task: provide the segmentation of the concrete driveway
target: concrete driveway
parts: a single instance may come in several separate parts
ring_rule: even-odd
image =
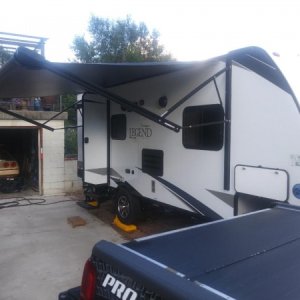
[[[45,206],[37,205],[0,209],[0,300],[48,300],[56,299],[59,292],[80,284],[84,264],[91,252],[93,245],[98,241],[103,239],[119,243],[123,242],[124,238],[108,224],[76,205],[76,197],[57,196],[53,197],[43,197],[47,204],[63,200],[74,200]],[[67,221],[67,217],[80,216],[88,223],[84,226],[73,228]],[[0,199],[0,207],[3,202],[14,200]]]

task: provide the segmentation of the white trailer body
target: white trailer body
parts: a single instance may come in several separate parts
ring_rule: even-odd
[[[255,66],[251,68],[233,57],[230,63],[222,58],[200,63],[185,69],[112,87],[109,91],[133,102],[158,116],[164,117],[183,128],[178,133],[105,98],[87,94],[83,98],[83,112],[84,182],[95,185],[104,183],[114,187],[121,185],[148,199],[189,211],[204,214],[214,218],[226,218],[238,213],[259,208],[261,203],[270,200],[267,205],[279,201],[299,204],[300,162],[300,129],[299,106],[293,94],[279,70],[277,79],[260,71],[261,67],[275,71],[275,67],[251,55],[246,58],[253,61]],[[238,197],[242,195],[251,200],[245,203]]]

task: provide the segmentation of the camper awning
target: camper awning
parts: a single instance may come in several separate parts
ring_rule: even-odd
[[[257,73],[289,93],[292,93],[290,86],[270,56],[262,49],[255,47],[249,47],[233,51],[228,54],[202,62],[176,62],[154,63],[115,63],[97,64],[75,63],[52,63],[45,60],[40,56],[29,50],[24,48],[19,48],[12,59],[0,70],[0,98],[27,97],[57,95],[69,93],[79,93],[88,92],[85,87],[78,83],[74,83],[71,77],[67,79],[57,74],[52,71],[58,69],[82,79],[86,82],[104,88],[108,88],[126,83],[149,78],[197,66],[201,72],[201,67],[206,68],[208,64],[212,64],[218,61],[224,61],[229,58]]]
[[[76,63],[51,63],[46,61],[42,61],[39,56],[32,52],[31,60],[37,59],[41,64],[30,61],[26,55],[31,55],[28,49],[19,48],[15,55],[0,71],[0,98],[24,97],[41,96],[57,95],[69,93],[78,93],[89,92],[86,87],[74,82],[72,76],[82,79],[86,82],[106,89],[115,86],[177,71],[194,66],[196,63],[186,62],[146,63],[112,63],[98,64]],[[52,72],[58,69],[70,75],[68,79]],[[51,71],[47,68],[51,66]]]
[[[41,56],[32,51],[25,48],[19,48],[12,59],[0,70],[0,98],[7,98],[41,96],[58,95],[70,93],[80,94],[86,92],[100,94],[164,126],[176,131],[181,130],[179,126],[165,119],[165,117],[156,115],[109,91],[109,88],[123,84],[182,70],[196,67],[199,71],[219,61],[225,61],[229,60],[237,63],[260,75],[295,97],[288,83],[277,66],[271,58],[264,50],[254,47],[250,47],[233,51],[228,54],[202,62],[177,62],[155,63],[134,63],[102,64],[64,63],[53,63],[46,60]]]

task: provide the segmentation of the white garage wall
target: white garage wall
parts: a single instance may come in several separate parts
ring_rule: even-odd
[[[80,191],[82,188],[82,183],[81,179],[77,175],[77,160],[71,159],[65,159],[64,154],[64,130],[58,130],[53,132],[43,129],[43,176],[44,174],[43,183],[43,191],[45,195],[52,195],[64,193],[70,193]],[[56,120],[48,123],[49,126],[53,128],[60,128],[64,127],[64,120]]]
[[[65,189],[64,182],[64,176],[65,172],[64,167],[64,130],[59,130],[51,131],[43,129],[42,132],[42,141],[43,139],[42,148],[43,170],[43,194],[48,195],[52,195],[64,193]],[[53,128],[64,128],[64,120],[55,120],[48,123],[47,125]]]
[[[82,179],[77,176],[77,159],[65,159],[64,166],[65,166],[64,187],[65,192],[68,193],[81,192],[82,190]]]

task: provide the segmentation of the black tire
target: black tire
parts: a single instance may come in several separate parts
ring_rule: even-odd
[[[139,220],[142,215],[140,202],[138,198],[134,196],[124,189],[119,189],[114,198],[116,211],[117,216],[120,221],[125,224],[133,224]]]

